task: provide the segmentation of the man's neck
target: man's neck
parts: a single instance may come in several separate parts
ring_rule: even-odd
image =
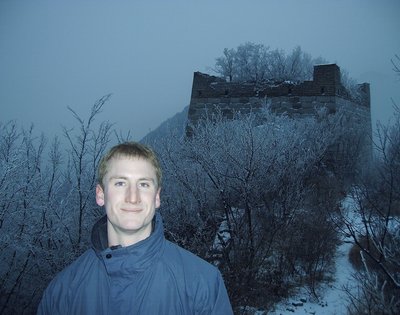
[[[147,238],[151,235],[153,228],[153,224],[149,225],[147,229],[129,232],[126,231],[116,230],[112,224],[108,220],[107,225],[108,247],[116,246],[120,246],[124,247],[133,245]]]

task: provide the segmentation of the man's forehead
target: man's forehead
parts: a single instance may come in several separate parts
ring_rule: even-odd
[[[108,165],[106,174],[113,177],[118,176],[124,177],[126,173],[134,173],[145,177],[152,178],[156,178],[156,171],[154,166],[147,160],[139,157],[120,156],[118,157],[114,157],[110,160]]]

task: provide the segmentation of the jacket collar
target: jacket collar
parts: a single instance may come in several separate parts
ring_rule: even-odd
[[[107,272],[114,273],[122,273],[135,271],[139,271],[145,269],[155,261],[161,254],[165,241],[163,224],[161,215],[157,212],[153,220],[153,231],[149,237],[135,244],[124,247],[118,246],[110,248],[108,246],[107,229],[107,216],[103,217],[93,226],[91,239],[93,247],[100,259],[101,257],[106,264]],[[111,259],[106,257],[112,257]]]
[[[94,248],[96,251],[100,251],[105,250],[108,246],[107,224],[107,217],[105,214],[103,217],[96,222],[92,229],[91,238],[92,244]]]

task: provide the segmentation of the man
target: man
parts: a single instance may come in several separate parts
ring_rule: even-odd
[[[162,218],[155,210],[160,206],[161,170],[157,158],[152,150],[139,143],[128,142],[113,147],[101,160],[98,171],[98,184],[96,188],[96,203],[105,207],[106,215],[95,224],[92,231],[92,247],[55,277],[45,291],[38,309],[38,314],[87,314],[142,314],[146,315],[167,314],[213,314],[218,315],[233,314],[220,272],[213,266],[191,253],[166,240],[164,236]]]

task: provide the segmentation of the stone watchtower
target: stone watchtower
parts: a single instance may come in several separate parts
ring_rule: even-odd
[[[217,109],[221,111],[227,117],[231,118],[234,112],[246,113],[259,111],[266,103],[274,113],[281,114],[285,113],[295,118],[307,115],[314,115],[319,108],[323,107],[327,108],[329,112],[334,113],[337,109],[342,108],[356,117],[362,125],[367,126],[370,133],[372,134],[370,106],[370,88],[368,83],[359,84],[357,97],[352,96],[348,90],[342,85],[340,69],[336,64],[314,65],[313,80],[296,83],[288,81],[278,82],[269,81],[263,82],[228,82],[221,78],[198,72],[194,72],[191,100],[189,105],[187,135],[190,136],[192,132],[191,126],[195,126],[199,121]]]

